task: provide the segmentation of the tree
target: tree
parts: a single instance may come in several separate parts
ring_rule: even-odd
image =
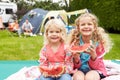
[[[32,5],[30,5],[26,3],[22,0],[18,2],[16,2],[18,7],[18,9],[17,14],[19,19],[26,13],[30,10],[36,8],[41,8],[45,10],[58,10],[62,9],[59,5],[58,3],[52,3],[50,0],[46,1],[42,2],[44,1],[35,1],[36,4],[31,6]]]
[[[120,0],[73,0],[72,2],[71,0],[69,11],[79,10],[82,9],[86,8],[91,10],[92,12],[93,13],[99,18],[100,22],[100,26],[104,27],[108,32],[112,32],[116,33],[114,32],[120,33],[120,26],[119,28],[120,24],[119,22],[120,20],[120,16],[119,18],[120,14],[120,7],[119,3],[120,5]]]

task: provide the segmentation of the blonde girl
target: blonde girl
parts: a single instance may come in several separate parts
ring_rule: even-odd
[[[79,53],[74,53],[74,68],[79,70],[73,75],[73,80],[99,80],[106,77],[107,76],[105,66],[103,62],[103,57],[105,54],[105,53],[109,52],[110,48],[111,50],[112,44],[112,43],[108,35],[104,30],[102,27],[98,27],[98,18],[93,14],[89,13],[85,13],[83,14],[82,14],[77,18],[75,22],[76,26],[77,27],[73,30],[72,31],[70,35],[68,41],[69,39],[68,44],[72,46],[77,45],[84,45],[86,43],[91,43],[91,46],[86,51]]]
[[[50,69],[49,68],[60,66],[65,66],[65,71],[62,75],[56,76],[50,76],[46,74],[43,71],[41,76],[40,79],[41,80],[71,80],[71,76],[70,74],[73,69],[72,56],[73,55],[69,52],[67,52],[67,49],[65,47],[66,33],[65,24],[59,19],[52,19],[48,21],[45,26],[44,41],[44,45],[40,52],[40,67],[46,68]]]

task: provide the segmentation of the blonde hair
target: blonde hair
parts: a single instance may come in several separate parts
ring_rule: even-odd
[[[71,33],[68,38],[69,42],[68,40],[68,44],[73,44],[71,43],[75,42],[75,45],[79,45],[79,41],[80,37],[79,39],[80,34],[79,29],[79,23],[82,21],[80,20],[86,17],[90,17],[94,25],[94,27],[95,31],[93,32],[92,39],[95,43],[98,42],[102,43],[104,46],[106,52],[110,52],[108,51],[112,48],[112,44],[113,44],[109,36],[102,27],[98,27],[98,18],[93,14],[89,13],[85,13],[83,14],[82,14],[75,20],[76,28],[71,31]]]
[[[102,27],[98,27],[98,37],[99,35],[101,40],[99,41],[102,41],[103,44],[106,52],[107,54],[109,52],[113,45],[112,39],[111,39],[109,35]]]
[[[59,29],[60,29],[61,33],[61,42],[65,42],[66,38],[66,33],[65,24],[59,19],[53,19],[49,20],[45,25],[45,29],[44,38],[44,44],[48,44],[49,42],[47,38],[48,32],[48,30],[52,27]]]

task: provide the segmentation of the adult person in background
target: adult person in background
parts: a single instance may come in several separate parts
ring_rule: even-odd
[[[0,15],[0,30],[4,30],[5,28],[2,21],[2,17]]]
[[[21,30],[18,23],[18,20],[15,20],[13,23],[9,23],[8,27],[9,31],[13,32],[17,32],[20,38],[21,36]]]
[[[32,25],[28,20],[29,19],[26,19],[22,26],[22,29],[24,32],[25,35],[26,33],[30,35],[31,37],[33,35],[32,30],[33,30],[33,26]]]
[[[14,26],[13,31],[18,32],[19,37],[21,37],[21,30],[19,26],[18,20],[15,20],[14,24],[15,22]]]

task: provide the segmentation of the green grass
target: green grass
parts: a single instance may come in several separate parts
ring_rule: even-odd
[[[42,39],[43,37],[42,36],[28,37],[25,38],[25,37],[12,36],[8,31],[4,30],[5,31],[0,31],[0,60],[37,60],[39,57],[39,52],[43,44],[43,39]]]
[[[43,36],[27,37],[28,38],[14,36],[12,37],[10,33],[8,31],[4,30],[5,31],[0,31],[0,60],[38,60],[39,58],[39,52],[40,50],[43,45]],[[114,43],[114,45],[111,51],[105,55],[105,59],[120,59],[119,54],[120,56],[120,34],[110,34],[110,36],[112,39]]]
[[[120,59],[120,34],[110,34],[110,36],[112,39],[114,45],[113,46],[109,53],[108,52],[105,56],[105,59]]]

